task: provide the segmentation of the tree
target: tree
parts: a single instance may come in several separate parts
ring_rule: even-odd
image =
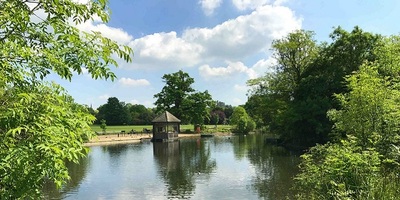
[[[198,92],[190,94],[186,100],[185,101],[184,106],[188,116],[190,116],[190,120],[192,124],[196,125],[197,124],[203,125],[205,120],[209,120],[210,117],[209,110],[210,107],[213,102],[211,96],[208,92],[207,90],[204,92]]]
[[[118,66],[113,57],[114,54],[126,61],[131,61],[132,50],[128,47],[119,45],[97,32],[87,33],[78,30],[74,25],[92,20],[95,15],[101,18],[105,23],[109,18],[106,0],[92,1],[86,4],[77,3],[71,0],[58,1],[46,0],[33,0],[29,1],[9,0],[0,2],[0,109],[2,114],[0,118],[0,158],[0,197],[7,199],[15,199],[38,198],[45,178],[53,181],[60,187],[63,182],[69,178],[65,165],[66,161],[78,162],[79,158],[84,156],[83,142],[92,136],[89,125],[94,119],[83,106],[77,105],[69,95],[59,86],[55,84],[49,84],[42,81],[49,73],[56,73],[62,78],[71,80],[73,73],[81,74],[85,67],[93,78],[115,79],[115,75],[109,69],[110,65]]]
[[[376,52],[377,48],[383,45],[381,36],[376,34],[365,32],[356,26],[351,32],[346,31],[339,27],[337,27],[330,36],[333,41],[331,44],[323,46],[318,57],[315,61],[304,73],[304,78],[295,92],[295,96],[296,102],[293,103],[291,107],[294,119],[288,126],[292,132],[292,140],[302,142],[308,146],[312,146],[316,143],[325,143],[331,139],[329,135],[333,124],[327,117],[326,112],[331,109],[340,109],[340,104],[336,98],[334,98],[334,94],[343,94],[349,91],[345,84],[345,77],[359,70],[360,66],[366,62],[375,62],[377,58]]]
[[[102,119],[101,121],[100,119],[100,127],[105,135],[106,132],[106,127],[107,129],[106,125],[107,127],[106,120]]]
[[[94,119],[83,106],[77,105],[70,96],[68,96],[62,88],[55,84],[38,84],[33,87],[29,84],[24,86],[5,88],[0,98],[0,111],[2,114],[0,118],[1,141],[0,150],[0,156],[2,159],[0,162],[0,194],[3,198],[8,199],[31,197],[38,197],[45,178],[55,182],[59,187],[68,177],[67,170],[65,166],[65,160],[76,161],[85,154],[83,142],[90,138],[92,133],[89,125]]]
[[[303,160],[300,165],[300,172],[296,177],[296,187],[299,192],[299,199],[395,199],[400,193],[398,189],[400,185],[397,176],[400,170],[399,143],[400,116],[399,107],[400,95],[397,85],[397,81],[390,82],[388,77],[381,77],[376,66],[366,64],[361,66],[359,71],[346,78],[347,86],[350,91],[348,93],[335,95],[342,107],[340,110],[331,110],[327,113],[334,122],[334,134],[339,139],[334,142],[314,147],[306,154],[302,156]]]
[[[152,109],[148,109],[143,105],[134,104],[136,105],[130,105],[128,108],[130,115],[132,118],[132,124],[137,125],[142,125],[151,124],[151,122],[155,117],[155,115]]]
[[[295,121],[297,117],[291,108],[291,106],[296,99],[296,90],[304,78],[304,74],[307,70],[314,62],[318,55],[320,48],[314,39],[314,32],[302,30],[298,30],[288,34],[285,38],[273,41],[272,45],[273,49],[273,57],[277,60],[276,71],[267,74],[263,77],[248,81],[248,85],[254,88],[250,94],[249,100],[245,106],[248,110],[250,114],[256,121],[259,127],[266,126],[273,132],[277,133],[286,139],[292,139],[292,132],[288,127],[288,122]]]
[[[217,109],[213,109],[210,114],[210,124],[225,124],[223,123],[227,121],[226,116],[222,108],[215,108]]]
[[[203,124],[204,118],[208,117],[207,107],[211,104],[211,95],[209,95],[207,91],[203,92],[195,92],[191,85],[194,83],[194,79],[192,78],[186,73],[180,70],[178,72],[170,74],[166,74],[162,77],[166,84],[163,88],[161,92],[154,95],[153,97],[157,99],[155,103],[157,112],[168,111],[172,113],[184,123],[199,123]]]
[[[71,0],[66,0],[62,2],[47,0],[35,0],[29,1],[12,0],[1,2],[0,33],[0,39],[1,43],[0,52],[0,58],[3,62],[1,68],[2,72],[9,76],[9,81],[18,81],[22,75],[29,75],[33,80],[35,76],[43,78],[53,71],[63,78],[71,79],[73,72],[82,73],[82,67],[86,68],[93,78],[109,78],[114,79],[115,75],[108,69],[109,65],[117,65],[117,63],[111,56],[115,53],[120,57],[127,61],[131,60],[130,56],[133,51],[126,46],[121,46],[107,38],[103,37],[98,32],[88,33],[80,31],[71,24],[77,24],[92,20],[92,16],[97,15],[105,22],[109,20],[107,4],[107,0],[91,1],[86,4],[75,3]],[[42,11],[45,15],[39,16]],[[69,24],[69,20],[74,21]]]
[[[124,105],[124,103],[119,101],[118,98],[114,97],[110,97],[107,102],[107,103],[102,106],[99,107],[98,120],[102,120],[102,119],[106,120],[107,124],[110,125],[124,125],[130,123],[131,118],[127,109]]]
[[[294,90],[295,87],[299,84],[306,69],[311,65],[318,54],[318,46],[313,38],[314,34],[312,31],[298,30],[289,34],[287,37],[273,41],[272,46],[274,50],[274,57],[278,63],[277,67],[277,71],[283,74],[282,78],[286,80],[286,84],[289,92]]]
[[[376,66],[363,65],[359,71],[346,79],[351,92],[343,94],[336,94],[335,96],[339,101],[342,108],[339,110],[333,109],[328,112],[328,116],[335,122],[334,130],[337,138],[341,139],[350,134],[355,136],[357,144],[365,149],[370,148],[375,148],[379,153],[387,158],[393,146],[400,142],[398,133],[400,129],[400,105],[396,102],[400,102],[400,92],[395,85],[386,78],[380,77]]]
[[[230,120],[230,124],[236,126],[235,131],[239,133],[246,134],[255,129],[255,123],[249,116],[244,108],[240,106],[236,106],[238,107],[235,107],[232,115]]]
[[[383,45],[381,36],[362,31],[359,27],[355,27],[350,33],[338,27],[333,32],[330,36],[334,42],[317,45],[312,38],[312,32],[302,31],[297,31],[282,39],[274,42],[275,57],[278,61],[277,70],[260,78],[248,81],[248,85],[254,88],[250,94],[249,100],[246,105],[250,115],[257,121],[258,125],[267,126],[271,132],[277,133],[286,144],[307,147],[313,146],[317,143],[325,143],[330,140],[329,134],[333,125],[326,115],[327,111],[334,108],[340,108],[340,104],[332,95],[349,92],[344,83],[346,76],[358,70],[363,63],[376,61],[379,55],[378,51]],[[395,44],[392,49],[387,51],[395,52]]]

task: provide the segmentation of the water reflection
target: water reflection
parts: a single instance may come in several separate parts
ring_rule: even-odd
[[[298,156],[282,148],[266,145],[263,135],[251,135],[247,136],[218,137],[205,139],[183,139],[179,141],[164,143],[149,143],[100,146],[92,147],[88,157],[82,159],[79,165],[68,164],[71,181],[59,191],[55,190],[54,185],[46,185],[44,199],[171,199],[284,199],[292,197],[289,189],[292,183],[291,178],[297,172]]]
[[[294,193],[289,189],[293,182],[292,179],[298,170],[297,166],[299,162],[298,156],[296,153],[288,151],[281,147],[275,146],[265,143],[265,137],[261,134],[250,136],[240,136],[237,141],[240,145],[233,145],[236,158],[242,158],[245,156],[256,169],[252,182],[252,187],[259,195],[259,197],[266,199],[284,199],[288,198],[292,200]]]
[[[51,181],[47,181],[44,186],[44,195],[43,193],[44,199],[60,199],[64,198],[67,194],[77,190],[81,182],[84,178],[86,174],[89,164],[90,166],[90,161],[91,160],[86,157],[79,159],[79,163],[67,162],[66,165],[71,179],[59,190],[56,189],[56,185]]]
[[[180,141],[164,143],[153,143],[153,152],[159,168],[158,172],[161,174],[167,186],[167,198],[188,198],[194,194],[195,186],[195,179],[199,174],[206,175],[211,173],[216,167],[216,163],[215,159],[211,159],[211,152],[209,146],[203,145],[198,138],[195,143],[192,141]]]

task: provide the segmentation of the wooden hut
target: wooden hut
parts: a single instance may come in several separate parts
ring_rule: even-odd
[[[180,124],[181,120],[180,120],[173,115],[167,111],[165,111],[160,115],[155,118],[152,122],[153,124],[153,136],[152,141],[163,141],[174,140],[178,138],[178,134],[180,129]]]

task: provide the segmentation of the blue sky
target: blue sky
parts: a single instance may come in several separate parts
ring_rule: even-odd
[[[106,36],[122,44],[129,45],[135,53],[132,63],[125,63],[119,60],[119,68],[110,66],[119,78],[113,82],[102,80],[93,80],[86,74],[75,76],[71,82],[60,80],[53,76],[51,78],[65,87],[78,103],[91,105],[95,108],[105,103],[108,97],[116,97],[121,101],[134,104],[141,104],[147,107],[154,107],[155,100],[152,96],[160,91],[164,85],[161,78],[164,74],[176,72],[181,69],[195,79],[194,89],[201,91],[208,90],[214,99],[234,106],[244,104],[247,99],[247,92],[246,81],[263,75],[270,70],[274,62],[270,56],[271,42],[284,36],[293,30],[300,29],[313,30],[316,34],[315,39],[319,41],[329,41],[329,35],[335,27],[340,26],[349,31],[356,25],[360,26],[363,30],[386,35],[395,35],[400,33],[398,22],[400,18],[400,0],[340,0],[334,1],[322,0],[164,0],[110,0],[111,18],[107,25],[95,20],[77,26],[84,31],[96,30],[102,32]]]

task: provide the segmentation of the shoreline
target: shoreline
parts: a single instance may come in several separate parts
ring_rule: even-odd
[[[151,140],[152,136],[152,134],[142,133],[144,134],[138,133],[140,134],[129,134],[131,135],[125,134],[124,135],[118,134],[114,134],[102,135],[98,135],[93,138],[88,142],[84,143],[84,146],[88,147],[93,146],[109,145],[120,144],[139,143],[143,140]],[[178,133],[178,138],[196,137],[200,138],[201,134],[199,133],[180,133],[179,135]],[[229,136],[233,134],[229,133],[213,133],[215,137],[216,136]]]

